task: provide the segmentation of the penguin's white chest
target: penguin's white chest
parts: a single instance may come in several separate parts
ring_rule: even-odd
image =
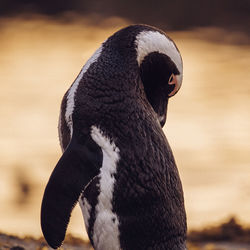
[[[117,215],[112,211],[112,207],[113,193],[115,180],[114,175],[117,169],[117,164],[119,160],[119,150],[114,143],[109,140],[109,138],[105,137],[99,128],[92,126],[91,135],[93,140],[101,147],[103,155],[103,159],[102,166],[100,170],[99,178],[100,180],[99,184],[100,192],[98,198],[97,204],[95,208],[96,219],[94,223],[93,232],[93,236],[94,248],[97,250],[117,250],[121,249],[120,247],[119,234],[119,221]],[[89,221],[91,206],[84,197],[84,202],[81,206],[84,219],[86,227],[88,228],[88,219]]]

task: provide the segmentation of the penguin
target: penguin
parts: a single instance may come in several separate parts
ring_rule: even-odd
[[[169,98],[175,95],[181,87],[183,75],[183,65],[181,55],[174,42],[160,29],[146,25],[130,25],[118,31],[108,38],[84,65],[76,79],[63,97],[59,120],[59,139],[63,154],[52,172],[44,192],[41,209],[41,227],[46,241],[55,250],[62,245],[73,208],[79,202],[82,212],[87,232],[91,243],[96,250],[186,250],[186,236],[187,226],[182,185],[172,151],[162,129],[166,121],[167,108]]]

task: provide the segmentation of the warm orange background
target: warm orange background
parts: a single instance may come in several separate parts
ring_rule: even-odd
[[[111,18],[98,24],[90,24],[82,18],[69,23],[57,21],[39,16],[32,19],[4,18],[0,20],[0,121],[0,230],[21,235],[28,234],[37,236],[41,235],[39,214],[42,194],[50,174],[61,154],[57,134],[57,124],[61,98],[79,72],[84,63],[106,38],[118,29],[130,22],[117,18]],[[184,63],[184,79],[182,88],[178,94],[169,101],[168,119],[164,129],[174,153],[183,183],[189,228],[195,228],[219,222],[231,215],[235,215],[244,223],[250,223],[250,69],[250,48],[247,35],[209,27],[189,31],[167,32],[175,41],[181,52]],[[74,212],[69,231],[80,237],[84,227],[80,210],[78,206]]]

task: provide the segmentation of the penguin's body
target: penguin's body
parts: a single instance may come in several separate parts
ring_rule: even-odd
[[[186,222],[182,187],[171,149],[161,127],[165,124],[168,98],[176,93],[180,87],[182,79],[182,62],[179,52],[172,41],[163,32],[151,27],[143,25],[133,25],[119,31],[105,41],[85,65],[73,84],[63,98],[59,122],[59,136],[63,154],[52,174],[46,188],[42,204],[41,221],[44,235],[49,244],[55,248],[60,246],[64,238],[71,211],[75,204],[79,201],[90,240],[95,250],[138,249],[157,249],[185,250]]]

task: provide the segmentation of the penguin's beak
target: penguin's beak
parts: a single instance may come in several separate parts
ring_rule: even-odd
[[[168,99],[167,97],[167,99],[162,97],[162,98],[159,99],[159,104],[158,102],[157,108],[154,109],[157,115],[158,120],[162,128],[164,126],[166,121],[167,115]]]
[[[166,115],[160,115],[162,116],[158,116],[158,119],[159,121],[162,128],[165,124],[166,120]]]
[[[168,83],[170,85],[174,85],[174,88],[168,96],[171,97],[175,95],[178,91],[180,89],[181,85],[180,81],[178,81],[179,79],[179,77],[173,74],[172,74]]]

